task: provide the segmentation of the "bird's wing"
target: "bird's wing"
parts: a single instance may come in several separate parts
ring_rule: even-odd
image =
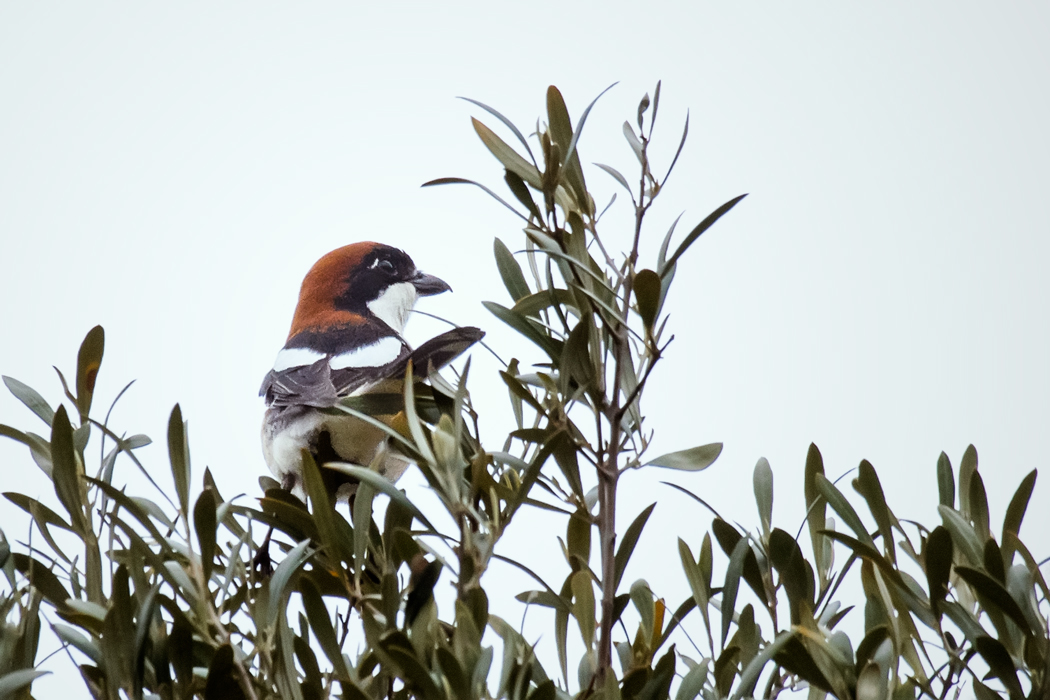
[[[308,406],[323,408],[334,406],[338,400],[386,380],[403,378],[410,360],[413,364],[415,376],[424,377],[452,361],[485,335],[479,328],[456,328],[429,340],[413,351],[397,336],[388,336],[373,344],[338,354],[324,354],[304,348],[284,349],[263,382],[260,392],[269,407]]]
[[[332,406],[338,399],[332,379],[327,357],[323,357],[308,365],[294,366],[282,369],[272,369],[265,377],[259,394],[265,397],[266,406],[282,407],[299,405],[321,407]]]
[[[424,378],[435,371],[442,368],[483,338],[485,333],[476,327],[461,327],[443,333],[425,342],[414,350],[400,357],[390,365],[388,377],[404,377],[409,360],[413,365],[413,372],[416,377]]]
[[[333,406],[341,398],[390,376],[386,369],[411,353],[407,344],[397,335],[388,335],[368,344],[334,352],[326,352],[306,347],[285,348],[278,355],[273,368],[264,379],[260,392],[269,407],[306,406],[324,408]]]

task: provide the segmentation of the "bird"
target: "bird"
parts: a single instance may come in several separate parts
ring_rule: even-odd
[[[262,429],[262,444],[265,461],[282,488],[305,500],[302,450],[308,450],[318,465],[335,461],[373,467],[393,483],[404,473],[411,461],[391,446],[383,430],[350,415],[329,410],[345,397],[373,393],[401,393],[409,361],[417,378],[423,378],[452,361],[485,336],[479,328],[461,327],[445,332],[412,349],[401,335],[418,298],[452,290],[441,278],[419,271],[410,256],[398,248],[375,242],[358,242],[338,248],[321,257],[304,277],[288,337],[259,389],[266,406]],[[332,502],[348,501],[356,490],[356,481],[336,470],[321,469]],[[395,416],[377,417],[390,425]]]

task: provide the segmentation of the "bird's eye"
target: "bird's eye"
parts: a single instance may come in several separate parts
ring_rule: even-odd
[[[377,267],[384,272],[391,273],[395,271],[395,267],[391,261],[384,259],[377,262]]]

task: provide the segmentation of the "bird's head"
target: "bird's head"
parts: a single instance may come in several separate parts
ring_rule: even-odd
[[[439,278],[419,271],[407,253],[390,246],[373,242],[359,242],[342,247],[325,255],[315,263],[304,279],[289,338],[302,332],[355,324],[370,316],[383,321],[397,333],[401,332],[418,297],[438,294],[450,290],[450,286]]]

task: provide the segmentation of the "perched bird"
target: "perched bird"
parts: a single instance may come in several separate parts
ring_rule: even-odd
[[[451,361],[485,335],[477,328],[458,328],[435,337],[413,351],[401,335],[417,298],[450,291],[449,285],[437,277],[418,271],[410,256],[398,249],[374,242],[360,242],[334,250],[318,260],[305,277],[287,341],[259,389],[267,407],[262,429],[263,451],[267,465],[284,488],[303,498],[302,449],[308,449],[318,464],[338,461],[373,467],[393,482],[399,478],[410,462],[390,446],[383,431],[352,416],[323,410],[334,406],[341,398],[372,392],[401,392],[408,362],[412,361],[415,376],[422,378]],[[331,497],[344,501],[356,490],[353,480],[337,471],[323,469],[322,473]],[[392,415],[380,418],[390,423]]]

